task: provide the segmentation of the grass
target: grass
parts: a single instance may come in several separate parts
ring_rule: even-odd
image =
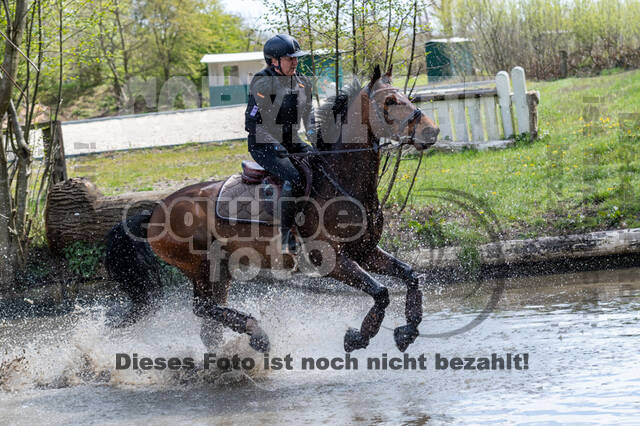
[[[540,90],[539,123],[541,137],[536,141],[519,140],[515,147],[506,150],[483,152],[466,151],[458,154],[439,153],[424,159],[407,209],[400,213],[396,207],[404,200],[418,158],[408,158],[401,163],[399,178],[389,202],[390,225],[385,234],[386,247],[397,247],[409,244],[435,245],[480,242],[490,238],[480,225],[492,216],[503,231],[502,238],[526,238],[544,235],[554,235],[624,227],[640,227],[640,87],[640,71],[633,71],[588,78],[572,78],[550,82],[529,82],[529,89]],[[157,189],[180,185],[187,181],[221,178],[240,170],[240,160],[248,158],[245,143],[226,143],[221,145],[195,145],[88,156],[68,160],[70,175],[89,175],[103,193],[110,195],[129,191]],[[631,127],[620,126],[619,120],[624,114]],[[408,232],[419,237],[409,242],[403,237]],[[442,188],[462,191],[465,195],[453,195]]]
[[[68,159],[67,163],[70,177],[77,176],[84,176],[92,180],[105,195],[114,195],[126,192],[160,190],[170,187],[180,187],[196,181],[219,179],[237,172],[240,168],[241,161],[250,158],[244,143],[227,142],[220,144],[189,144],[180,146],[90,155]]]
[[[540,92],[539,119],[541,138],[533,143],[519,142],[515,148],[500,151],[482,152],[467,151],[459,154],[437,154],[425,159],[412,198],[413,212],[407,212],[405,219],[419,220],[424,226],[426,215],[436,215],[448,223],[463,223],[469,218],[450,201],[418,195],[434,188],[453,188],[479,198],[494,213],[508,237],[529,237],[625,227],[640,227],[640,72],[636,71],[591,78],[575,78],[529,85]],[[405,196],[417,159],[402,162],[400,179],[391,198],[391,203],[401,203]],[[626,113],[628,128],[620,125],[619,120]]]

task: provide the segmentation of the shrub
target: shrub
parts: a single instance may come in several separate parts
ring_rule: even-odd
[[[640,18],[640,0],[495,0],[490,2],[486,0],[461,0],[456,7],[456,32],[473,40],[474,56],[478,66],[489,73],[510,69],[517,65],[523,66],[529,75],[537,79],[559,78],[562,73],[563,51],[566,52],[567,73],[578,75],[585,74],[598,74],[607,69],[627,69],[640,67],[640,26],[636,25]]]
[[[95,275],[104,255],[104,246],[77,241],[63,249],[64,256],[67,261],[69,269],[75,274],[85,279],[91,278]]]

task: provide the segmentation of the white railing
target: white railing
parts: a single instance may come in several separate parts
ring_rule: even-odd
[[[538,92],[527,92],[524,69],[516,66],[511,72],[511,82],[507,71],[501,71],[496,75],[494,84],[492,81],[475,83],[471,86],[463,83],[444,87],[439,87],[416,93],[413,100],[423,112],[437,123],[440,129],[439,146],[444,149],[461,149],[465,147],[479,149],[503,146],[512,143],[515,134],[529,133],[532,137],[537,137],[537,105],[539,98]],[[493,87],[483,88],[473,88],[490,82]]]

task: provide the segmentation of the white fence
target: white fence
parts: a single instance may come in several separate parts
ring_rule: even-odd
[[[425,91],[416,94],[414,101],[426,115],[436,121],[440,128],[439,146],[446,149],[461,149],[465,147],[480,149],[504,146],[510,143],[515,134],[528,133],[535,137],[537,133],[537,112],[536,108],[539,98],[538,92],[527,92],[524,71],[521,67],[515,67],[511,72],[511,83],[507,71],[501,71],[496,75],[495,83],[489,81],[493,87],[475,89],[463,84]]]

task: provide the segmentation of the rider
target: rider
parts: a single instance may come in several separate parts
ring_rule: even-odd
[[[290,153],[298,153],[312,151],[312,147],[301,140],[297,133],[301,117],[305,127],[307,138],[311,141],[314,131],[314,117],[311,84],[310,80],[296,72],[298,57],[305,55],[295,38],[285,34],[279,34],[269,39],[264,45],[263,52],[267,67],[255,74],[251,82],[247,108],[245,114],[245,128],[248,133],[248,149],[254,160],[270,173],[281,179],[282,187],[281,199],[286,200],[303,194],[303,178],[287,156]],[[281,247],[283,252],[296,252],[297,243],[291,232],[295,219],[295,202],[280,202]]]

